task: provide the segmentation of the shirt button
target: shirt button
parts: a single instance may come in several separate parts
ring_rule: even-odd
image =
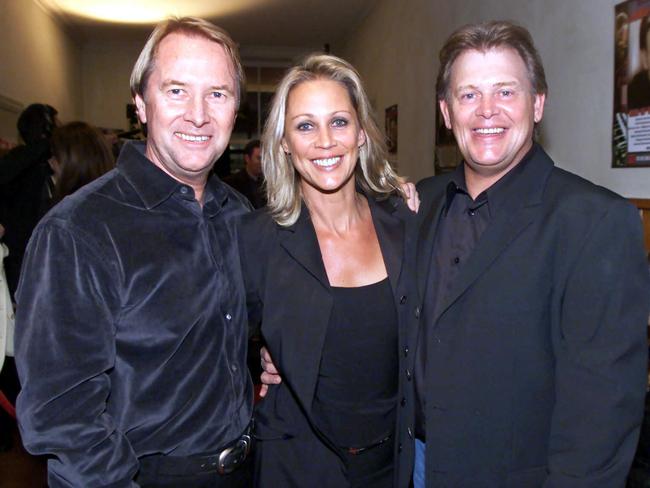
[[[225,316],[226,320],[231,321],[232,317],[231,314],[227,313],[226,314]]]
[[[412,375],[410,371],[410,370],[407,369],[406,372],[406,377],[408,381],[411,381],[412,377]]]
[[[404,397],[402,398],[400,403],[403,408],[406,404],[406,400]]]
[[[237,365],[233,365],[235,364],[231,365],[231,369],[233,372],[237,372],[238,368],[237,369]]]
[[[186,195],[188,192],[189,191],[187,187],[186,186],[182,186],[180,189],[181,194]]]
[[[473,209],[469,209],[468,212],[468,213],[470,216],[474,216],[476,213],[477,212]]]
[[[399,303],[401,304],[405,304],[407,300],[407,297],[404,295],[400,297],[400,299]]]
[[[456,265],[457,264],[460,262],[460,258],[459,257],[455,257],[453,261]]]
[[[402,443],[399,443],[398,448],[398,452],[400,452],[401,453],[403,449]]]
[[[409,350],[408,346],[405,346],[403,352],[405,357],[407,357],[408,356]]]
[[[420,316],[420,308],[418,307],[416,307],[414,311],[415,318],[419,318]]]
[[[413,436],[413,433],[411,428],[409,427],[407,430],[408,435],[412,440]]]

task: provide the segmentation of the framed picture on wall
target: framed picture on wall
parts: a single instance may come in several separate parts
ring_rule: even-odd
[[[434,163],[434,170],[435,174],[440,174],[452,171],[462,161],[462,156],[456,143],[455,138],[451,130],[446,127],[441,113],[439,108],[436,104],[436,129]]]
[[[615,5],[614,60],[614,81],[612,135],[612,168],[644,167],[650,167],[650,0],[628,0]]]

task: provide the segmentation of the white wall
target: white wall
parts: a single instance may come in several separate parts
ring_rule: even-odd
[[[61,26],[32,1],[0,0],[0,41],[2,45],[0,52],[0,94],[24,106],[34,103],[47,103],[58,109],[60,116],[64,121],[81,117],[81,51],[76,43]],[[15,113],[2,117],[4,124],[14,123],[14,127],[3,127],[3,134],[9,132],[15,135]]]
[[[435,76],[438,68],[437,53],[445,39],[454,29],[466,23],[495,19],[510,19],[522,24],[530,30],[543,59],[550,90],[542,126],[543,144],[558,165],[628,197],[650,198],[650,168],[611,168],[611,121],[612,115],[614,6],[618,0],[465,0],[453,2],[446,0],[378,0],[377,6],[339,52],[360,70],[382,123],[384,108],[396,102],[399,107],[399,125],[398,156],[400,172],[415,180],[433,173],[434,101]]]
[[[83,48],[82,62],[84,83],[83,87],[84,109],[84,119],[95,126],[128,130],[128,122],[126,116],[126,105],[132,102],[129,85],[130,73],[139,54],[146,41],[146,35],[140,40],[116,40],[86,43]]]

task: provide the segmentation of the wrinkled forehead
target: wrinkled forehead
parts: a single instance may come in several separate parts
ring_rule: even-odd
[[[450,87],[453,91],[458,85],[470,82],[474,84],[487,83],[502,83],[516,80],[520,83],[524,83],[532,88],[532,85],[526,64],[522,57],[515,49],[507,46],[484,49],[467,49],[462,51],[452,63],[450,73]]]

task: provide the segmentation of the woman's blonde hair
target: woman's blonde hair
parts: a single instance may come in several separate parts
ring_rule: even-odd
[[[319,54],[311,54],[301,63],[288,71],[278,86],[265,127],[262,142],[262,166],[265,179],[269,211],[276,222],[283,226],[289,226],[296,222],[300,213],[302,200],[300,185],[300,176],[295,170],[290,157],[283,149],[282,142],[284,136],[287,105],[290,91],[302,82],[318,80],[329,80],[340,82],[346,88],[358,119],[360,128],[365,132],[366,138],[365,144],[359,148],[359,161],[355,170],[355,182],[368,195],[377,198],[387,197],[391,194],[402,194],[399,178],[387,160],[385,140],[372,116],[370,104],[357,71],[345,60],[331,55]]]

